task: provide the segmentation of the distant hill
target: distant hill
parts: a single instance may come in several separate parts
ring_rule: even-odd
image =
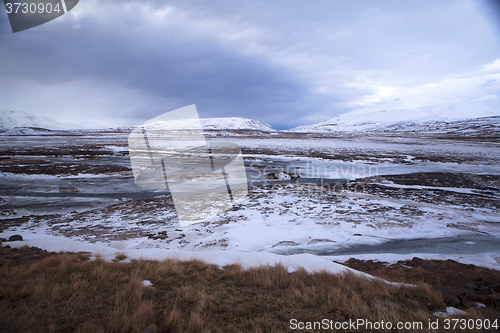
[[[246,118],[238,117],[228,117],[224,118],[202,118],[201,122],[203,129],[210,130],[256,130],[266,132],[272,132],[277,131],[269,125],[263,123],[259,121]]]
[[[293,132],[318,132],[322,133],[335,132],[362,132],[385,131],[392,128],[392,130],[412,127],[412,130],[418,130],[417,126],[425,124],[428,126],[434,123],[445,123],[500,115],[500,104],[497,100],[489,101],[467,101],[414,108],[400,109],[384,109],[380,110],[368,109],[360,109],[345,113],[325,121],[316,124],[299,126],[288,131]]]
[[[259,121],[240,117],[225,117],[223,118],[203,118],[199,119],[201,123],[203,130],[249,130],[267,132],[277,132],[272,127]],[[162,120],[149,124],[156,127],[160,127],[165,130],[190,129],[195,128],[198,121],[198,119],[183,119],[179,120]]]
[[[23,111],[15,111],[7,110],[0,112],[0,130],[5,131],[10,129],[19,128],[38,128],[54,130],[60,130],[81,129],[81,127],[74,124],[62,123],[47,117],[38,115],[31,114]]]

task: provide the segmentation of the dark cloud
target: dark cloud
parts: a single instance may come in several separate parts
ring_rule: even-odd
[[[105,122],[109,126],[137,123],[173,109],[195,103],[202,117],[239,116],[258,119],[281,129],[321,120],[349,110],[373,95],[373,101],[383,98],[388,87],[409,87],[442,80],[449,75],[471,71],[498,58],[499,45],[489,45],[489,36],[477,37],[485,32],[485,23],[479,20],[478,15],[467,13],[475,4],[450,2],[441,5],[430,1],[406,2],[358,2],[354,3],[323,1],[312,2],[224,1],[213,2],[197,1],[174,2],[154,1],[89,1],[82,1],[68,14],[47,24],[16,34],[9,33],[5,13],[1,14],[0,69],[0,108],[21,108],[29,112],[44,114],[62,120],[79,122],[86,119]],[[470,22],[466,28],[459,25],[466,19]]]

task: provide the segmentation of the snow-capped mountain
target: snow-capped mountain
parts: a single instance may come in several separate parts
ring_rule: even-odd
[[[50,118],[44,116],[36,115],[21,111],[4,110],[0,112],[0,130],[5,130],[24,127],[25,128],[41,128],[45,129],[58,130],[81,129],[79,125],[58,122]]]
[[[359,109],[348,112],[322,122],[310,125],[305,125],[294,128],[288,131],[295,132],[350,132],[383,131],[389,127],[402,126],[409,126],[413,124],[422,124],[426,123],[459,121],[484,117],[496,116],[500,115],[500,103],[496,100],[487,100],[483,101],[465,101],[454,103],[404,109]]]
[[[410,123],[391,125],[383,129],[384,132],[389,133],[413,133],[417,132],[421,134],[441,134],[465,137],[466,136],[471,137],[496,138],[500,137],[500,116],[495,116],[493,117],[483,117],[472,119],[448,122],[441,121],[418,123]]]
[[[273,132],[277,131],[270,126],[259,121],[240,117],[225,117],[223,118],[203,118],[199,119],[203,130],[250,130],[266,132]],[[148,125],[160,128],[164,130],[179,130],[183,129],[188,130],[198,128],[198,119],[181,119],[179,120],[175,119],[173,120],[161,120],[148,124]]]
[[[225,118],[202,118],[201,122],[203,129],[208,130],[254,130],[266,132],[272,132],[277,131],[269,125],[263,123],[259,121],[246,118],[238,117],[229,117]]]

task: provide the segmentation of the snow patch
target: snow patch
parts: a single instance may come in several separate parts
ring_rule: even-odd
[[[143,286],[145,287],[149,287],[153,288],[153,284],[152,282],[148,280],[143,280],[145,281],[142,281]]]
[[[162,248],[149,248],[137,247],[138,239],[108,244],[102,243],[91,243],[78,241],[63,237],[48,235],[39,230],[35,232],[24,232],[20,233],[25,241],[9,242],[4,244],[12,247],[33,246],[54,252],[66,251],[73,252],[86,252],[101,256],[104,260],[112,261],[119,252],[131,259],[162,260],[168,259],[187,260],[198,259],[221,267],[232,264],[239,264],[245,269],[252,267],[281,264],[288,268],[289,273],[302,268],[309,272],[324,271],[335,274],[350,272],[369,278],[376,279],[371,275],[354,270],[324,258],[309,254],[303,254],[286,256],[263,252],[243,252],[226,250],[192,251],[169,250]],[[0,233],[0,237],[9,237],[5,233]]]
[[[445,310],[445,312],[435,312],[434,315],[438,317],[445,318],[451,316],[468,316],[468,313],[462,310],[452,307],[447,307]]]

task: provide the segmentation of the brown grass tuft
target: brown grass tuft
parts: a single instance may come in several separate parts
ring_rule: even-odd
[[[112,260],[115,262],[121,261],[127,259],[127,255],[121,252],[116,254],[115,259]]]
[[[0,282],[0,328],[4,332],[142,332],[149,323],[157,323],[159,331],[192,332],[281,332],[290,331],[290,320],[309,321],[320,321],[325,318],[335,321],[342,321],[361,318],[372,321],[420,321],[426,324],[436,309],[445,309],[442,298],[429,285],[422,283],[413,288],[399,287],[375,280],[369,280],[352,273],[337,275],[321,272],[310,274],[303,269],[290,274],[283,265],[265,266],[243,270],[238,264],[219,268],[197,260],[184,262],[173,260],[158,261],[134,260],[129,263],[106,262],[101,259],[88,260],[88,255],[65,253],[60,253],[21,263],[7,260],[1,267]],[[16,255],[29,257],[31,249],[17,250]],[[2,256],[13,256],[13,250],[2,248]],[[144,288],[142,282],[147,279],[153,283],[154,288]],[[470,314],[477,319],[482,315],[471,310]]]

